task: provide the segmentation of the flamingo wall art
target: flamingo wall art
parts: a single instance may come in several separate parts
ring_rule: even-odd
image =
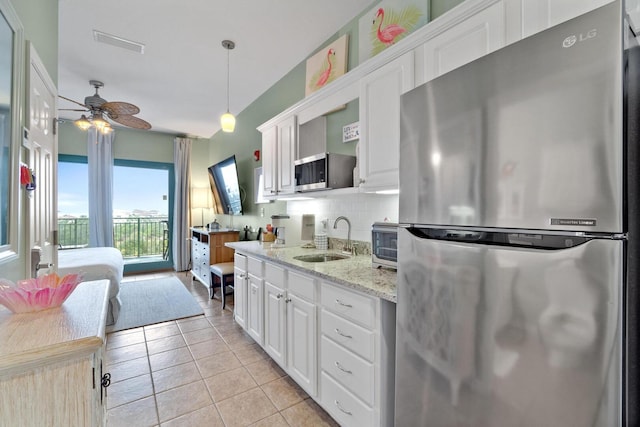
[[[306,61],[306,79],[305,96],[306,96],[325,86],[346,72],[347,63],[348,37],[346,34],[324,47]]]
[[[388,0],[381,2],[362,17],[359,22],[359,37],[360,41],[359,58],[360,63],[376,55],[388,47],[396,43],[407,35],[427,22],[428,18],[428,1]]]

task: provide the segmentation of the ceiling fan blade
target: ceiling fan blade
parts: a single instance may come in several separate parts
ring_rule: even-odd
[[[110,116],[111,119],[116,122],[125,126],[137,129],[141,129],[146,130],[151,129],[151,125],[146,121],[131,115],[119,115],[115,117]]]
[[[63,99],[71,102],[86,108],[89,108],[86,105],[76,101],[69,98],[67,98],[61,95],[58,95],[59,97]]]
[[[71,111],[86,112],[91,110],[85,109],[57,109],[60,111]]]
[[[135,105],[125,102],[114,102],[106,102],[99,107],[104,110],[111,116],[131,115],[139,113],[140,109]]]

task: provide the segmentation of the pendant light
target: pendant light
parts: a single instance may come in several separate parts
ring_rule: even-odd
[[[227,109],[226,113],[221,116],[220,121],[223,132],[232,132],[234,131],[236,119],[229,111],[229,51],[235,48],[235,42],[228,40],[223,40],[222,45],[227,51]]]

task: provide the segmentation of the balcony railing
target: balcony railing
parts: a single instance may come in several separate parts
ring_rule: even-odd
[[[167,258],[169,241],[168,218],[160,216],[152,217],[139,217],[113,218],[113,224],[114,246],[122,252],[124,258],[137,258],[157,256],[161,256],[165,259]],[[85,247],[89,244],[88,218],[59,218],[58,223],[60,249],[65,249]]]

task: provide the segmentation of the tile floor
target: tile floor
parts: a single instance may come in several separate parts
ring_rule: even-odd
[[[107,427],[180,426],[338,426],[335,422],[300,388],[269,357],[232,319],[232,298],[228,297],[226,309],[222,311],[220,299],[209,300],[207,290],[198,282],[192,281],[190,274],[169,272],[125,277],[125,281],[150,279],[175,274],[203,307],[204,315],[107,334],[107,361],[112,380],[107,399]]]

